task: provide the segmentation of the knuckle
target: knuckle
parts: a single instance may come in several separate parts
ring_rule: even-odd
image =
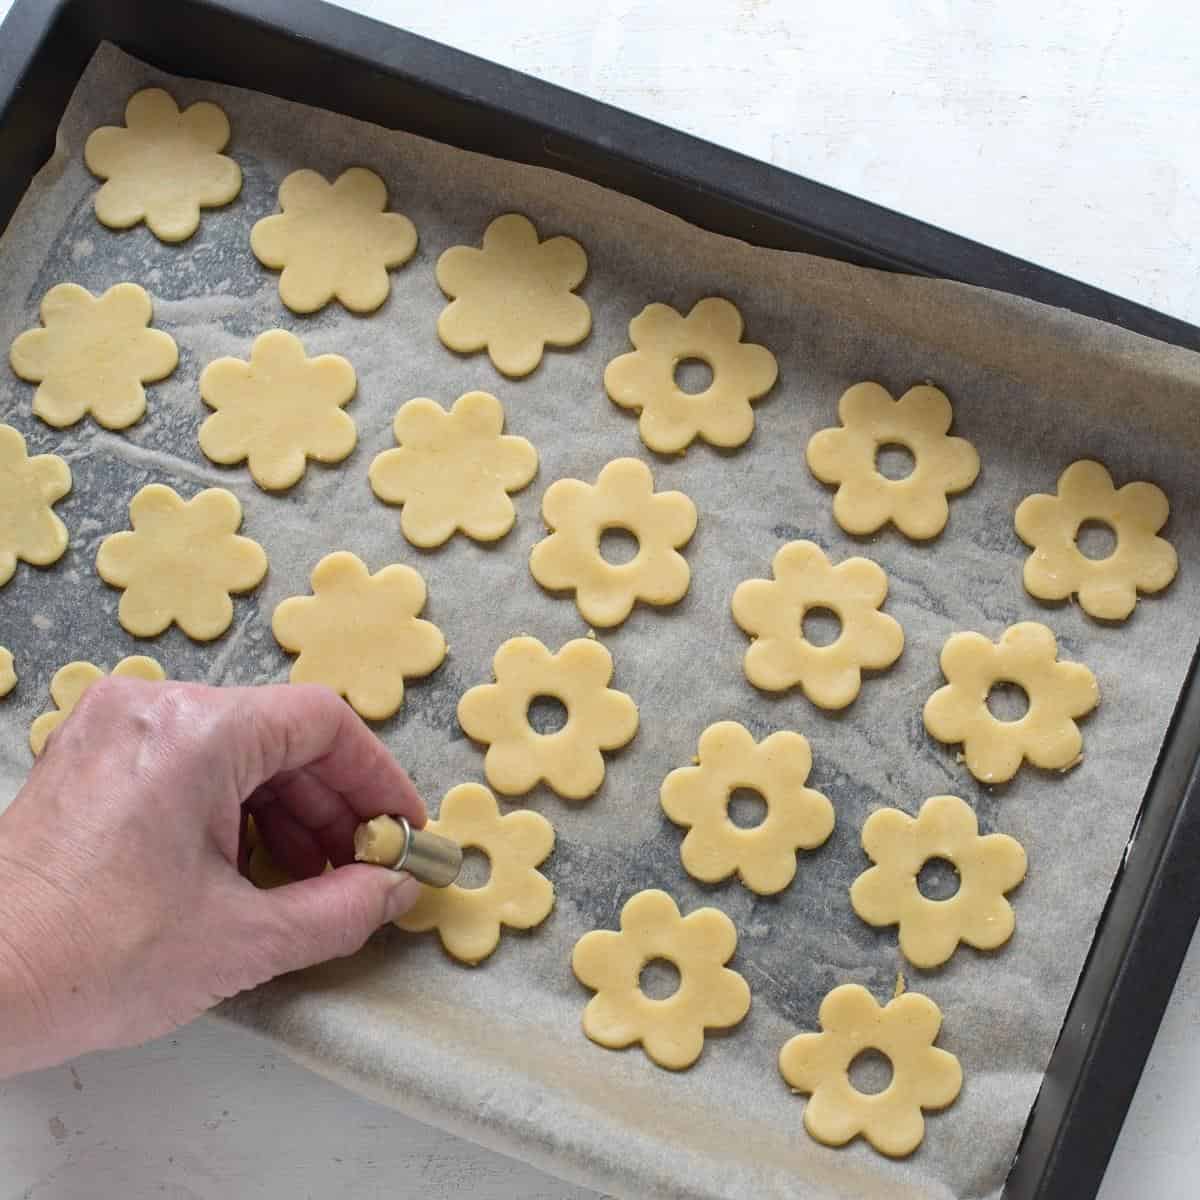
[[[105,676],[91,684],[75,704],[71,715],[76,725],[91,723],[113,711],[124,700],[124,681]]]

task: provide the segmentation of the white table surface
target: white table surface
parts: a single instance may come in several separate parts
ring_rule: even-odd
[[[1200,62],[1194,0],[947,2],[943,0],[885,0],[816,7],[784,0],[540,0],[494,5],[451,0],[351,0],[348,6],[708,138],[1022,256],[1200,324]],[[398,1200],[586,1200],[593,1194],[363,1101],[308,1073],[249,1036],[203,1020],[169,1039],[0,1084],[0,1200],[65,1200],[79,1197],[280,1200],[340,1195]],[[1193,945],[1109,1169],[1101,1200],[1192,1200],[1200,1182],[1200,947]]]

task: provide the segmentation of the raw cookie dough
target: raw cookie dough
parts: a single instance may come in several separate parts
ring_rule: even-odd
[[[543,781],[564,799],[587,799],[600,788],[606,771],[602,751],[623,746],[633,738],[638,728],[638,707],[627,694],[607,687],[613,675],[613,659],[605,647],[585,637],[569,641],[554,655],[536,638],[521,636],[505,641],[492,660],[496,683],[473,687],[462,696],[458,706],[458,720],[469,738],[488,745],[484,771],[491,787],[506,795],[522,795]],[[567,708],[567,722],[555,733],[539,734],[528,720],[529,705],[540,695],[556,698]]]
[[[154,484],[141,488],[128,505],[133,530],[114,533],[103,540],[95,562],[100,576],[107,584],[124,590],[118,609],[119,623],[135,637],[155,637],[175,622],[192,640],[209,641],[223,634],[233,619],[232,593],[244,593],[256,588],[267,572],[267,558],[259,543],[236,533],[242,521],[241,505],[233,494],[222,488],[208,488],[186,501],[166,485]]]
[[[861,874],[849,889],[852,906],[859,917],[873,926],[898,925],[900,950],[911,963],[924,969],[939,966],[950,958],[961,941],[979,950],[993,950],[1009,940],[1016,924],[1012,908],[1005,895],[1025,878],[1027,863],[1025,851],[1018,841],[1002,833],[980,836],[974,811],[957,796],[941,795],[925,800],[916,818],[891,807],[873,812],[862,828],[862,846],[875,865]],[[930,859],[945,859],[956,868],[960,883],[956,894],[944,900],[928,899],[918,888],[918,874]]]
[[[179,359],[175,341],[164,331],[148,328],[153,315],[151,298],[140,286],[129,282],[116,284],[98,298],[76,283],[59,284],[46,293],[39,308],[43,327],[29,330],[16,337],[9,354],[13,372],[26,381],[39,383],[33,402],[33,413],[55,428],[68,428],[90,413],[99,424],[111,430],[123,430],[140,420],[146,411],[144,383],[162,380],[173,372]]]
[[[525,930],[541,924],[554,908],[554,885],[536,869],[554,849],[554,829],[542,815],[524,809],[501,816],[494,795],[481,785],[470,783],[453,787],[443,798],[437,818],[429,820],[424,829],[487,855],[491,873],[485,885],[472,889],[455,883],[445,888],[423,887],[416,905],[394,923],[410,933],[436,929],[447,953],[471,966],[487,958],[498,946],[502,925]]]
[[[841,528],[856,535],[872,534],[891,520],[906,537],[920,540],[934,537],[944,529],[950,514],[946,494],[961,492],[975,482],[980,466],[977,450],[964,438],[947,436],[953,417],[950,401],[942,391],[930,385],[913,386],[896,402],[880,384],[867,381],[850,387],[839,399],[839,413],[843,427],[824,429],[813,435],[807,446],[807,462],[814,475],[825,484],[839,484],[832,509]],[[915,462],[911,473],[903,479],[889,479],[878,471],[875,458],[881,446],[897,444],[910,451]]]
[[[5,424],[0,424],[0,588],[14,576],[18,560],[39,566],[47,566],[58,560],[68,547],[67,528],[52,510],[52,506],[70,491],[72,482],[71,472],[65,461],[53,454],[28,457],[25,439],[17,430]]]
[[[323,557],[311,573],[313,596],[287,598],[275,608],[271,630],[284,650],[299,655],[291,670],[290,682],[323,684],[342,694],[361,716],[378,721],[391,716],[401,707],[407,677],[426,676],[440,665],[446,654],[446,641],[437,626],[418,617],[426,602],[427,588],[418,571],[395,563],[371,575],[364,563],[351,552],[339,551]]]
[[[14,666],[13,654],[6,648],[0,646],[0,697],[5,697],[12,691],[18,681]]]
[[[625,621],[637,601],[657,606],[674,604],[684,596],[690,583],[690,567],[677,549],[687,544],[696,529],[697,509],[688,496],[678,491],[655,492],[651,470],[638,459],[622,458],[605,465],[594,486],[575,479],[560,479],[549,487],[543,500],[543,517],[552,534],[531,549],[530,570],[538,584],[550,590],[573,590],[580,614],[592,626],[611,627]],[[604,532],[615,529],[627,531],[638,540],[637,555],[621,565],[608,562],[602,555],[599,542]]]
[[[437,322],[438,337],[450,350],[469,354],[486,348],[494,366],[505,375],[518,378],[529,374],[540,364],[545,346],[566,347],[584,341],[591,329],[590,308],[575,292],[587,272],[587,257],[582,247],[570,237],[557,236],[540,243],[534,225],[525,217],[512,212],[493,219],[483,235],[482,249],[462,245],[449,248],[440,256],[436,268],[437,283],[451,300]]]
[[[357,440],[356,424],[342,409],[356,393],[356,375],[348,360],[334,353],[308,358],[300,339],[278,328],[259,335],[253,344],[248,362],[228,356],[209,363],[201,374],[199,383],[202,400],[216,411],[202,422],[198,439],[202,451],[211,461],[227,465],[246,461],[256,483],[265,490],[284,490],[296,484],[304,474],[308,457],[326,464],[341,462],[353,451]]]
[[[744,885],[761,896],[779,893],[792,881],[797,868],[796,851],[815,848],[825,842],[834,827],[834,808],[824,795],[805,786],[813,760],[807,739],[795,732],[778,731],[756,744],[752,734],[737,722],[723,721],[708,727],[700,736],[696,765],[673,770],[665,779],[660,792],[661,807],[671,820],[690,829],[681,846],[681,862],[690,875],[706,884],[720,882],[736,872]],[[729,800],[737,788],[751,788],[760,795],[768,810],[760,825],[741,829],[728,818]]]
[[[888,583],[884,570],[867,558],[855,557],[832,566],[822,550],[810,541],[794,541],[780,548],[772,562],[773,581],[753,579],[737,585],[732,601],[734,621],[753,638],[744,658],[745,675],[754,686],[769,691],[783,691],[798,684],[812,703],[824,709],[841,709],[853,701],[860,691],[862,668],[881,670],[895,663],[904,646],[903,629],[893,617],[878,610],[886,598]],[[816,646],[804,637],[802,621],[810,609],[830,609],[841,621],[840,635],[828,645]]]
[[[1169,503],[1160,488],[1147,482],[1132,482],[1117,490],[1107,469],[1098,462],[1083,460],[1071,464],[1059,477],[1057,495],[1034,494],[1023,500],[1015,512],[1016,533],[1035,551],[1026,559],[1022,577],[1028,593],[1042,600],[1063,600],[1076,593],[1081,607],[1094,618],[1123,621],[1134,611],[1138,592],[1151,593],[1164,589],[1175,577],[1179,563],[1173,545],[1157,535],[1169,516]],[[1106,523],[1116,535],[1116,548],[1104,559],[1091,559],[1080,551],[1076,540],[1082,525],[1090,520]]]
[[[745,1017],[751,1002],[750,990],[743,976],[725,966],[735,952],[738,937],[733,923],[722,911],[707,906],[682,917],[674,899],[659,889],[640,891],[626,902],[620,914],[621,931],[595,930],[579,938],[572,955],[572,969],[581,983],[596,992],[585,1008],[581,1025],[587,1037],[601,1046],[617,1050],[639,1042],[650,1059],[661,1067],[679,1071],[691,1066],[702,1053],[706,1028],[731,1028]],[[679,989],[666,999],[649,999],[640,988],[640,975],[647,963],[663,958],[678,968]]]
[[[332,185],[314,170],[299,170],[287,176],[279,188],[280,213],[258,220],[251,232],[251,249],[267,268],[282,269],[279,285],[280,300],[290,309],[303,314],[316,311],[335,298],[353,312],[369,313],[381,306],[390,292],[389,268],[405,264],[417,247],[417,232],[409,218],[387,210],[387,187],[375,172],[357,166],[342,173]]]
[[[739,310],[728,300],[712,297],[699,301],[685,317],[666,304],[652,303],[630,322],[629,335],[636,349],[609,362],[604,375],[605,388],[614,404],[641,412],[638,429],[645,445],[660,453],[682,452],[698,436],[712,445],[729,448],[743,445],[753,433],[755,419],[751,403],[769,391],[777,379],[777,363],[773,354],[763,346],[742,342],[743,321]],[[705,391],[693,394],[679,388],[674,373],[681,362],[696,358],[711,367],[712,381]]]
[[[181,113],[172,97],[160,88],[149,88],[134,93],[125,110],[126,127],[107,126],[96,129],[85,142],[84,159],[91,172],[107,181],[96,194],[94,204],[97,217],[104,225],[120,230],[144,220],[154,235],[164,242],[180,242],[190,237],[198,228],[201,207],[225,206],[239,194],[242,183],[241,169],[233,159],[220,153],[230,138],[230,125],[224,112],[210,101],[193,104]]]
[[[69,716],[85,692],[95,683],[105,677],[105,671],[89,662],[75,661],[65,665],[56,672],[50,684],[50,693],[56,708],[37,717],[32,724],[30,732],[30,745],[34,756],[40,755],[50,734]],[[151,682],[162,682],[166,677],[164,670],[155,659],[141,655],[125,657],[112,669],[111,676],[115,678],[136,678]]]
[[[407,540],[423,549],[441,545],[459,529],[475,540],[490,542],[505,536],[515,523],[515,508],[507,493],[522,490],[538,470],[538,453],[526,438],[504,434],[504,410],[495,396],[476,390],[460,396],[448,413],[432,399],[416,398],[401,406],[392,425],[398,448],[379,453],[370,465],[369,480],[375,495],[386,503],[403,505],[401,528]]]
[[[395,866],[405,851],[408,841],[403,826],[391,816],[381,815],[359,824],[354,833],[354,848],[356,861],[389,867]]]
[[[881,1008],[866,989],[854,983],[835,987],[822,1001],[818,1017],[823,1032],[796,1035],[784,1045],[778,1058],[782,1076],[795,1092],[812,1094],[804,1109],[804,1125],[811,1136],[828,1146],[842,1146],[861,1133],[876,1150],[893,1157],[905,1157],[923,1141],[925,1125],[922,1109],[943,1109],[956,1099],[962,1087],[962,1069],[956,1056],[933,1045],[940,1030],[942,1015],[935,1002],[916,992],[905,992]],[[859,1092],[849,1081],[848,1070],[860,1051],[874,1048],[888,1057],[894,1070],[890,1085],[876,1095]]]
[[[1081,759],[1082,737],[1075,720],[1099,704],[1099,688],[1094,675],[1084,664],[1058,661],[1055,635],[1041,623],[1022,622],[1008,628],[995,644],[977,632],[956,633],[946,641],[939,660],[948,683],[929,698],[924,707],[924,723],[931,736],[945,743],[962,743],[966,765],[973,775],[985,783],[999,783],[1013,778],[1024,759],[1043,769],[1067,770]],[[1027,693],[1029,708],[1023,717],[1010,721],[997,720],[986,706],[989,693],[996,683],[1015,683]]]

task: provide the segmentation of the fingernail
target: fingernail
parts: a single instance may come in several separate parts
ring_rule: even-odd
[[[386,897],[384,907],[385,921],[393,921],[413,907],[421,891],[421,884],[407,873],[401,872]]]

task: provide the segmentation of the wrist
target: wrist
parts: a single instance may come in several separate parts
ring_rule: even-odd
[[[0,860],[0,1078],[48,1065],[56,1060],[50,995],[38,970],[36,948],[29,943],[32,924],[22,892],[26,883],[20,871],[13,871],[8,863]]]

